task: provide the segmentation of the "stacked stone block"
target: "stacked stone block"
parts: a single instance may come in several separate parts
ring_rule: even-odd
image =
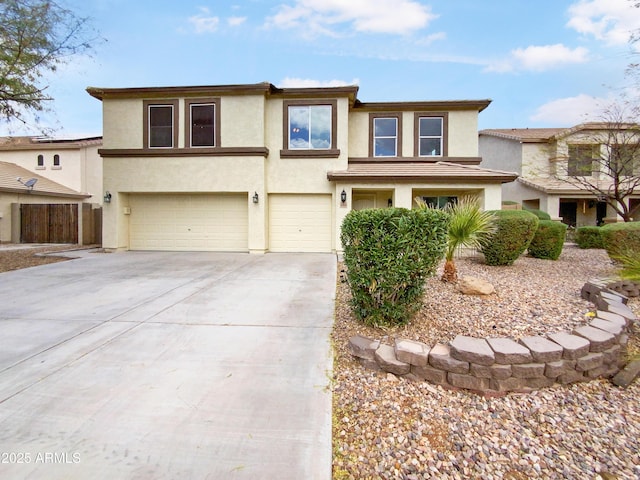
[[[418,380],[425,380],[436,384],[482,392],[528,391],[553,385],[592,380],[601,377],[609,378],[615,375],[624,364],[624,355],[628,338],[627,331],[631,323],[639,321],[626,304],[626,296],[609,289],[609,281],[591,280],[582,288],[582,296],[595,304],[597,308],[594,318],[587,324],[576,328],[571,332],[559,332],[541,336],[530,336],[516,340],[509,338],[477,338],[459,335],[449,345],[440,343],[432,347],[423,343],[406,339],[396,339],[393,346],[358,335],[350,339],[351,352],[365,366]]]

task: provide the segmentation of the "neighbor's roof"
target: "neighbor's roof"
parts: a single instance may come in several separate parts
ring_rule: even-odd
[[[528,178],[520,177],[517,181],[528,187],[548,194],[561,195],[570,195],[574,197],[587,198],[593,198],[594,194],[578,186],[557,178]],[[612,181],[601,181],[598,185],[601,190],[606,191],[612,185]]]
[[[439,162],[392,162],[350,163],[347,170],[327,172],[327,178],[332,181],[358,181],[375,182],[398,181],[409,181],[431,183],[441,183],[452,184],[461,182],[476,183],[507,183],[513,181],[518,177],[517,173],[483,168],[473,165],[465,165],[441,161]]]
[[[92,197],[88,194],[79,192],[46,178],[32,172],[15,164],[0,161],[0,192],[5,193],[12,193],[36,195],[47,196],[54,196],[68,198],[82,199]],[[38,179],[32,189],[19,182],[16,178],[20,178],[25,182],[31,178]]]
[[[568,129],[566,128],[513,128],[511,129],[487,129],[479,131],[479,135],[485,135],[492,136],[514,140],[525,143],[535,143],[548,142],[549,139]]]
[[[8,137],[0,137],[0,151],[31,150],[52,150],[50,149],[63,150],[76,149],[91,146],[98,146],[102,145],[102,137],[90,137],[74,139],[56,139],[45,137],[15,136],[17,137],[6,136]]]

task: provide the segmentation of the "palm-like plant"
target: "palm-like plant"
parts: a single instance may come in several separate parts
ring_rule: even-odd
[[[614,255],[614,259],[621,263],[622,267],[620,274],[621,277],[635,282],[640,282],[640,255],[635,254],[629,250],[625,252],[619,253]]]
[[[448,234],[448,241],[445,256],[444,270],[441,280],[447,282],[457,282],[457,269],[454,260],[455,253],[462,247],[475,248],[480,248],[488,238],[495,230],[493,214],[481,210],[478,198],[471,196],[464,196],[457,203],[447,205],[446,209],[450,215],[450,224]],[[420,208],[430,208],[418,197],[416,201]]]

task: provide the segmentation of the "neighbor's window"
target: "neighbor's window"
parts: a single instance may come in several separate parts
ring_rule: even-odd
[[[288,108],[288,130],[289,134],[288,149],[332,149],[332,105],[290,105]]]
[[[448,205],[453,205],[457,204],[458,200],[458,196],[421,196],[422,200],[426,203],[428,207],[435,208],[443,209]]]
[[[418,120],[418,156],[443,156],[443,139],[444,123],[442,117],[424,117],[420,116]]]
[[[567,172],[568,176],[592,176],[594,154],[597,146],[591,145],[569,145],[568,150],[569,156],[567,166]]]
[[[626,144],[628,145],[621,145],[611,146],[610,153],[609,163],[611,175],[620,177],[625,176],[633,176],[635,171],[637,171],[637,166],[640,162],[640,150],[638,145]]]
[[[150,148],[173,148],[177,147],[177,131],[178,101],[158,102],[153,102],[145,101],[145,147]]]
[[[373,119],[373,157],[396,157],[398,152],[398,123],[399,119],[396,117],[378,117]]]
[[[41,154],[40,153],[37,157],[37,166],[40,167],[44,167],[44,156]]]
[[[186,108],[188,113],[187,124],[187,129],[189,137],[189,146],[194,147],[211,147],[220,146],[219,129],[219,99],[194,99],[187,102]]]
[[[53,158],[53,166],[60,166],[60,155],[56,154],[55,154]]]

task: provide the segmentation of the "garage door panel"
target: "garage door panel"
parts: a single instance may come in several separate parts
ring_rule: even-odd
[[[269,196],[269,226],[270,250],[276,252],[330,252],[332,248],[332,222],[331,195],[295,195],[273,194]]]
[[[172,250],[231,251],[248,251],[248,204],[246,194],[227,195],[219,194],[212,195],[142,194],[130,194],[131,213],[130,218],[130,249],[135,250]]]

